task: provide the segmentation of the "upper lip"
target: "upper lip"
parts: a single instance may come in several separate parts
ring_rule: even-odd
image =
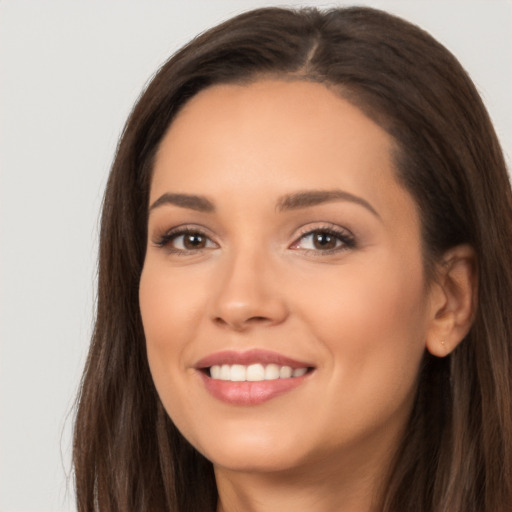
[[[264,365],[269,364],[274,364],[291,367],[292,369],[313,367],[312,364],[294,359],[272,351],[256,349],[244,351],[227,350],[213,353],[201,359],[195,364],[195,368],[200,369],[208,368],[212,366],[226,364],[231,365],[236,364],[247,365],[259,363]]]

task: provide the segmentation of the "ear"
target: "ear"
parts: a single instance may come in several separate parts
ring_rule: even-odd
[[[430,302],[431,309],[429,328],[427,332],[426,347],[433,356],[443,357],[452,352],[464,338],[472,325],[477,305],[477,290],[478,286],[477,265],[475,252],[470,245],[459,245],[446,252],[441,262],[437,267],[437,277],[431,287]]]

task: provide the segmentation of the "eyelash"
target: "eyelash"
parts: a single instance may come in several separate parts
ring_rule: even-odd
[[[289,247],[293,248],[306,238],[315,234],[323,234],[334,237],[341,243],[336,247],[324,250],[318,249],[301,249],[305,254],[312,254],[316,256],[335,254],[356,247],[356,241],[354,236],[350,231],[331,225],[325,225],[310,229],[305,229]],[[181,237],[188,235],[194,235],[202,237],[211,243],[211,239],[203,230],[190,226],[183,226],[171,230],[162,235],[153,243],[160,248],[167,248],[168,252],[172,254],[183,255],[188,255],[192,253],[196,253],[210,249],[206,247],[187,250],[172,248],[171,243]]]
[[[186,235],[194,235],[204,237],[207,241],[212,239],[200,229],[194,227],[182,226],[167,232],[161,236],[154,242],[157,247],[166,248],[172,254],[187,255],[193,252],[195,253],[204,250],[204,248],[186,250],[173,248],[169,245],[175,240]]]
[[[346,229],[343,229],[337,226],[329,225],[324,225],[311,229],[309,228],[300,233],[296,240],[291,247],[298,245],[301,240],[316,234],[325,234],[336,238],[341,243],[336,247],[324,250],[318,249],[302,249],[307,254],[318,255],[320,256],[334,254],[350,249],[356,248],[356,241],[354,235]]]

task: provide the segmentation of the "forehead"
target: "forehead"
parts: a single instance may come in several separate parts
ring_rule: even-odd
[[[265,187],[269,193],[284,194],[291,188],[312,188],[319,189],[342,188],[354,193],[363,193],[379,205],[379,192],[384,186],[399,188],[392,159],[393,139],[380,127],[335,91],[319,83],[300,81],[261,80],[247,85],[216,85],[203,90],[186,103],[169,128],[161,143],[156,159],[151,194],[153,201],[158,193],[167,192],[167,187],[186,193],[205,186],[213,193],[224,190],[226,186],[241,193],[246,189],[248,193],[257,186]]]
[[[286,143],[295,143],[295,151],[297,139],[306,138],[309,142],[319,144],[325,151],[331,142],[348,148],[369,142],[382,149],[389,149],[394,142],[390,136],[360,110],[345,99],[334,88],[318,83],[299,80],[260,80],[246,85],[226,84],[215,85],[201,91],[185,104],[171,124],[164,139],[171,139],[173,143],[201,140],[202,146],[219,146],[225,141],[225,136],[229,136],[231,140],[249,136],[254,141],[254,145],[264,142],[269,149],[279,144],[283,152],[290,148]],[[275,133],[280,135],[276,141]],[[250,141],[244,140],[245,145]]]

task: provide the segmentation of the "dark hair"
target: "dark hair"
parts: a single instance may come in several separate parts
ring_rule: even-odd
[[[490,119],[475,88],[458,61],[426,32],[397,17],[369,8],[341,8],[323,12],[312,8],[297,10],[267,8],[244,13],[200,35],[165,63],[140,97],[124,129],[106,189],[101,226],[97,318],[78,403],[74,442],[74,463],[79,511],[215,511],[217,495],[212,465],[183,438],[163,409],[150,376],[138,300],[138,287],[145,256],[148,198],[154,155],[166,130],[183,104],[202,89],[217,83],[245,83],[269,76],[325,83],[358,107],[395,138],[397,149],[394,155],[398,179],[414,197],[420,212],[426,270],[449,248],[465,242],[476,251],[479,281],[477,314],[468,336],[448,358],[438,358],[425,354],[415,403],[405,437],[395,457],[382,498],[382,510],[397,512],[498,512],[512,509],[512,264],[512,195],[504,159]]]

